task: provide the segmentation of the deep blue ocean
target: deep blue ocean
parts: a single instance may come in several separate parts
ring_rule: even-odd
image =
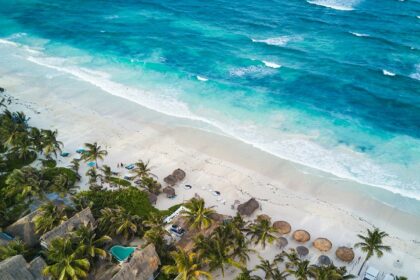
[[[420,0],[372,0],[291,0],[227,1],[168,0],[152,1],[117,0],[111,1],[87,0],[80,1],[0,0],[0,43],[26,49],[28,60],[92,83],[112,94],[117,95],[171,116],[192,119],[219,132],[241,140],[277,156],[331,173],[335,175],[382,188],[403,196],[420,200]]]

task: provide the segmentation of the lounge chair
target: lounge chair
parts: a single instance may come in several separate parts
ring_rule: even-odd
[[[125,168],[129,170],[130,170],[134,169],[135,165],[133,164],[128,164],[130,165],[126,165]]]
[[[61,152],[60,156],[61,155],[63,157],[67,157],[71,154],[68,152]]]

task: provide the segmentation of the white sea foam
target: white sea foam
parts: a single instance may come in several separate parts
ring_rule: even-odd
[[[289,42],[293,40],[296,40],[297,38],[293,36],[279,36],[281,37],[276,37],[264,39],[255,39],[251,38],[252,42],[260,43],[264,43],[269,45],[278,46],[284,46]]]
[[[348,32],[351,33],[351,34],[356,36],[359,37],[368,37],[371,35],[363,33],[352,32]]]
[[[274,62],[266,61],[263,60],[262,62],[263,62],[265,66],[276,69],[281,67],[282,66]]]
[[[355,6],[360,2],[357,0],[313,0],[311,1],[307,1],[308,3],[325,7],[337,10],[344,11],[350,11],[355,9]]]
[[[388,71],[384,69],[383,71],[382,69],[383,74],[387,76],[395,76],[396,74],[392,72]]]
[[[85,68],[74,65],[73,60],[46,56],[42,54],[33,55],[29,51],[26,56],[28,61],[76,77],[97,87],[113,95],[118,96],[139,104],[145,107],[171,116],[200,121],[216,127],[228,135],[276,156],[330,173],[340,177],[383,188],[395,193],[420,200],[420,194],[414,190],[410,191],[406,188],[400,188],[400,183],[396,176],[390,175],[364,155],[354,154],[331,148],[325,148],[305,137],[285,135],[281,137],[272,137],[264,132],[264,129],[256,125],[246,125],[236,120],[217,120],[209,117],[205,118],[191,112],[187,104],[179,101],[175,95],[161,95],[115,82],[111,80],[111,75],[95,70]],[[253,71],[262,67],[252,66]],[[8,46],[16,46],[7,41]]]
[[[244,67],[234,68],[229,71],[231,76],[244,77],[257,77],[255,78],[262,77],[268,75],[274,74],[274,70],[270,69],[266,68],[268,67],[259,66],[251,65],[253,66]]]
[[[418,64],[416,64],[415,67],[415,72],[409,75],[412,78],[418,80],[420,80],[420,63]]]
[[[0,39],[0,43],[2,44],[18,47],[19,45],[19,44],[5,39]]]
[[[206,78],[202,76],[197,75],[197,77],[196,75],[197,80],[205,82],[208,81],[208,78]]]

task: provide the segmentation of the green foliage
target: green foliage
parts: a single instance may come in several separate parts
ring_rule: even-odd
[[[128,187],[132,186],[130,181],[127,181],[127,180],[116,177],[111,177],[110,179],[109,177],[109,182],[112,183],[119,185],[119,186]]]
[[[97,191],[84,191],[76,194],[76,200],[83,200],[92,202],[92,209],[93,213],[96,218],[100,216],[100,210],[104,208],[111,208],[122,207],[132,215],[136,215],[143,219],[147,217],[151,212],[160,212],[151,205],[148,199],[148,195],[144,192],[137,189],[133,187],[128,187],[130,188],[116,190],[116,191],[107,190]]]
[[[20,240],[13,240],[4,246],[0,246],[0,261],[2,261],[10,257],[17,256],[15,255],[20,255],[27,256],[29,252],[29,251],[25,243],[24,243]]]
[[[62,167],[56,167],[52,168],[49,168],[44,171],[43,176],[45,179],[51,182],[56,177],[60,175],[65,175],[68,179],[70,184],[74,185],[78,179],[78,177],[76,173],[72,170],[68,168]]]
[[[56,167],[57,164],[55,160],[51,159],[46,159],[48,160],[42,160],[42,164],[44,168],[52,168]]]
[[[2,171],[1,169],[0,171],[7,172],[13,171],[15,169],[19,169],[30,164],[36,160],[37,156],[35,152],[31,152],[27,158],[25,159],[20,159],[18,155],[15,153],[8,153],[6,156],[6,163]]]

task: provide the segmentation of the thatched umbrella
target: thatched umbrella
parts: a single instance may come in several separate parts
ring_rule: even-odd
[[[277,246],[281,249],[285,248],[288,244],[288,240],[284,237],[279,237],[277,241]]]
[[[318,238],[313,242],[313,246],[319,250],[323,252],[329,251],[332,247],[332,242],[325,238]]]
[[[175,178],[179,181],[183,180],[186,176],[185,170],[184,172],[183,170],[178,168],[179,169],[174,170],[172,174]]]
[[[176,184],[177,180],[177,178],[173,175],[171,174],[164,178],[164,182],[168,183],[167,184],[172,186]]]
[[[169,186],[166,187],[162,190],[167,196],[169,198],[175,197],[176,194],[175,189]]]
[[[318,257],[318,264],[327,266],[332,264],[332,263],[331,259],[327,256],[326,255],[322,255]]]
[[[336,257],[345,262],[351,262],[354,258],[355,257],[354,252],[352,248],[345,247],[343,246],[344,247],[339,247],[336,251]]]
[[[210,218],[215,221],[222,222],[225,220],[225,216],[221,214],[215,212],[211,214],[210,213],[209,218]]]
[[[271,217],[265,214],[261,214],[259,215],[258,215],[256,220],[259,221],[265,220],[270,222],[271,221]]]
[[[156,205],[157,199],[157,195],[154,194],[149,192],[148,195],[149,202],[154,205],[155,203]]]
[[[244,215],[249,216],[257,209],[259,208],[259,204],[256,199],[252,198],[246,202],[242,204],[238,205],[237,209],[240,215]]]
[[[300,246],[296,247],[296,250],[299,256],[302,257],[307,256],[309,253],[309,249],[307,247],[303,246]]]
[[[277,221],[273,223],[273,227],[281,234],[287,234],[291,232],[291,226],[288,222],[284,221]]]
[[[293,238],[297,241],[302,243],[306,242],[310,240],[310,233],[305,230],[295,230],[293,234]]]

